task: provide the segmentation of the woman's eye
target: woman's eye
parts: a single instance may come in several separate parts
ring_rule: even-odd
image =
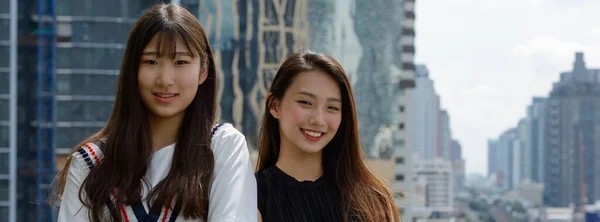
[[[297,102],[303,105],[312,105],[307,101],[301,101],[303,100]]]

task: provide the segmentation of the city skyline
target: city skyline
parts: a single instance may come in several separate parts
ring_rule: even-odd
[[[600,70],[586,66],[584,53],[579,52],[575,54],[572,70],[561,73],[559,82],[555,82],[549,96],[545,98],[538,97],[533,98],[526,117],[520,120],[518,124],[512,128],[508,129],[496,139],[490,141],[488,147],[488,169],[488,176],[492,176],[496,182],[496,189],[507,190],[515,189],[529,182],[539,183],[543,184],[543,205],[554,207],[566,207],[572,204],[580,211],[583,204],[593,204],[597,198],[599,179],[596,174],[598,168],[597,159],[598,136],[600,132],[597,128],[600,118],[597,107],[600,103]]]
[[[447,109],[452,119],[451,128],[454,137],[462,143],[467,173],[487,174],[487,140],[498,137],[503,131],[517,124],[520,118],[525,117],[530,100],[536,96],[546,97],[552,88],[552,83],[558,81],[561,73],[572,68],[572,58],[575,52],[580,51],[585,53],[588,67],[600,67],[600,46],[597,42],[600,37],[600,28],[593,20],[600,8],[600,2],[584,1],[566,2],[554,0],[508,1],[486,1],[464,0],[445,2],[429,0],[420,0],[416,7],[416,32],[419,33],[416,42],[417,51],[415,63],[427,65],[435,82],[435,87],[441,98],[441,107]],[[469,8],[470,13],[457,13],[466,9]]]

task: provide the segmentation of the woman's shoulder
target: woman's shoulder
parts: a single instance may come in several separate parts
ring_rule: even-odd
[[[261,169],[255,172],[255,176],[257,180],[257,182],[262,182],[266,181],[266,180],[270,175],[271,177],[269,170],[268,172],[268,168],[263,168],[265,169]]]
[[[258,186],[259,189],[265,190],[273,184],[276,184],[278,180],[277,175],[277,174],[273,172],[273,167],[269,167],[258,170],[254,173]]]
[[[242,160],[249,159],[249,152],[245,136],[239,131],[230,123],[219,123],[214,126],[212,132],[211,149],[215,157],[215,160],[220,161],[220,160],[224,161],[232,158],[237,160],[244,159]]]
[[[72,160],[70,165],[79,168],[85,168],[90,169],[101,162],[104,158],[103,149],[105,140],[97,140],[99,141],[88,142],[84,144],[73,152],[71,156]]]
[[[228,139],[235,139],[240,138],[245,139],[244,135],[231,124],[226,122],[220,122],[222,123],[217,123],[213,125],[212,133],[212,137],[213,141],[217,140]]]
[[[211,133],[212,135],[212,142],[213,146],[212,147],[213,151],[225,149],[231,149],[242,146],[247,147],[246,142],[245,136],[231,124],[226,122],[224,123],[219,123],[214,125]]]

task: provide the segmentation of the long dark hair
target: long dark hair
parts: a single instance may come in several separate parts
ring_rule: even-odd
[[[259,154],[257,165],[257,170],[264,169],[275,164],[278,158],[280,146],[280,138],[278,121],[267,111],[278,101],[282,99],[286,91],[292,84],[296,76],[303,72],[316,70],[324,72],[336,81],[341,91],[342,99],[342,120],[336,134],[330,143],[324,148],[322,161],[324,174],[332,176],[340,193],[340,204],[343,213],[346,217],[351,214],[356,215],[360,221],[399,221],[399,215],[393,198],[389,189],[370,172],[362,161],[363,152],[360,146],[358,132],[354,98],[350,83],[342,66],[334,59],[326,55],[308,51],[306,52],[293,54],[286,59],[277,72],[269,91],[271,94],[266,102],[260,133]]]
[[[130,33],[119,76],[115,102],[112,114],[105,127],[96,134],[86,139],[74,149],[78,150],[85,143],[106,139],[103,150],[104,160],[92,169],[83,183],[79,193],[79,198],[90,211],[89,219],[93,221],[107,221],[103,216],[106,202],[114,189],[119,194],[113,206],[130,205],[141,201],[143,178],[146,172],[152,150],[152,142],[147,110],[143,104],[138,89],[138,71],[143,49],[156,34],[159,41],[157,48],[159,56],[175,56],[175,39],[180,37],[194,57],[199,57],[202,62],[202,70],[208,69],[207,79],[200,85],[195,97],[187,109],[177,135],[177,140],[170,171],[164,180],[157,185],[149,194],[148,201],[167,201],[171,198],[175,198],[177,203],[185,206],[181,212],[184,218],[207,218],[209,186],[214,167],[214,158],[210,147],[211,143],[210,130],[215,118],[216,94],[216,73],[212,52],[202,27],[195,17],[184,8],[174,5],[158,4],[146,11],[135,24]],[[63,192],[71,157],[57,177],[57,191],[59,195]],[[112,221],[122,221],[122,216],[120,211],[111,210]]]

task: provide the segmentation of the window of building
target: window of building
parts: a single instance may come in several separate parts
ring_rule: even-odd
[[[10,86],[9,88],[10,77],[10,73],[8,72],[4,72],[0,71],[0,94],[9,94]],[[10,55],[0,55],[0,57],[2,57],[6,58]]]
[[[9,180],[4,179],[0,179],[0,201],[8,201],[9,199]]]
[[[8,221],[9,219],[9,208],[7,207],[0,207],[0,221]]]
[[[394,142],[394,146],[397,148],[404,148],[405,146],[405,141],[402,139],[398,139],[400,140],[395,140]]]
[[[0,121],[8,121],[9,119],[9,106],[10,100],[8,99],[0,99]]]
[[[398,129],[399,128],[401,130],[405,129],[404,128],[404,123],[399,123]]]
[[[133,1],[111,0],[100,1],[92,0],[76,0],[66,1],[56,1],[56,11],[57,15],[78,16],[90,16],[113,17],[123,17],[136,18],[140,16],[143,9],[149,7],[151,3],[155,3],[157,1]]]
[[[72,28],[72,33],[71,40],[74,42],[81,42],[104,43],[112,43],[123,44],[127,42],[129,31],[133,25],[127,22],[115,23],[117,22],[99,22],[77,21],[70,24]],[[110,29],[110,32],[105,31]]]
[[[397,174],[396,177],[396,181],[403,181],[404,179],[404,175],[400,174]]]
[[[0,174],[9,174],[9,153],[0,153]]]
[[[265,57],[264,62],[267,63],[272,63],[276,64],[279,63],[278,58],[279,53],[280,49],[279,44],[279,32],[277,31],[265,31],[263,34],[263,41],[265,49]]]
[[[56,131],[56,148],[69,148],[73,147],[82,141],[82,140],[98,131],[101,128],[97,127],[57,127],[55,133]]]
[[[407,93],[406,92],[405,90],[398,87],[396,90],[396,96],[403,96]]]
[[[197,18],[200,14],[200,18],[201,17],[206,14],[206,11],[208,11],[212,9],[209,7],[202,7],[202,9],[200,9],[200,2],[196,0],[181,0],[179,1],[181,6],[186,8],[192,14],[196,16]],[[205,21],[202,20],[200,21],[203,25]],[[224,2],[223,2],[220,4],[228,4]],[[243,9],[238,8],[238,10],[240,10],[241,11]],[[205,4],[207,3],[202,3]],[[242,36],[244,35],[239,35]]]
[[[113,96],[116,91],[117,82],[118,78],[116,75],[104,75],[82,74],[58,74],[57,77],[57,93],[60,95],[96,95]]]
[[[102,122],[107,121],[112,111],[113,105],[113,101],[57,101],[57,115],[58,121],[80,122],[81,121],[91,121]]]
[[[9,127],[7,126],[0,126],[0,147],[7,148],[5,147],[9,147]]]
[[[397,157],[395,162],[398,164],[403,164],[404,162],[404,158],[402,157]]]
[[[71,47],[57,47],[56,51],[57,57],[57,68],[86,69],[109,69],[118,70],[122,61],[124,49],[112,48],[93,48]]]
[[[10,59],[6,59],[9,57],[10,53],[10,46],[8,45],[0,45],[0,58],[4,58],[5,59],[0,59],[0,67],[7,68],[10,66]]]
[[[56,81],[57,87],[57,94],[70,94],[70,85],[71,85],[69,80],[68,79],[60,78],[61,77],[57,78],[57,83]]]
[[[10,30],[10,19],[0,19],[0,30]],[[0,32],[0,41],[9,41],[10,39],[10,35],[9,37],[10,32],[8,31],[2,31],[4,32]],[[4,2],[8,2],[6,1],[1,1]],[[2,4],[1,2],[0,4]]]
[[[403,113],[405,110],[405,106],[404,105],[400,105],[399,108],[399,112]]]
[[[5,14],[9,14],[10,12],[10,1],[0,1],[0,13]],[[7,30],[6,28],[5,30]],[[2,221],[4,221],[3,219]]]

